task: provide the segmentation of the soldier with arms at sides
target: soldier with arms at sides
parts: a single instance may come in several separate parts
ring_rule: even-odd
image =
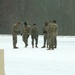
[[[18,22],[14,24],[12,28],[12,32],[13,40],[13,48],[19,48],[16,46],[17,42],[17,36],[20,32],[19,29],[19,25],[22,23]]]
[[[38,30],[35,23],[34,25],[33,23],[32,29],[31,27],[31,32],[32,44],[32,48],[34,48],[34,39],[35,41],[35,47],[38,48],[37,44],[38,46]]]

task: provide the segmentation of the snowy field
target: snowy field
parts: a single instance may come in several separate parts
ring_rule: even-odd
[[[24,46],[24,44],[22,40],[22,38],[19,34],[18,38],[17,47],[18,45],[19,49],[13,49],[12,44],[12,36],[10,35],[0,35],[0,49],[4,49],[4,59],[5,63],[4,61],[5,69],[5,75],[75,75],[75,36],[58,36],[57,38],[57,42],[58,44],[57,49],[53,50],[47,50],[47,48],[41,48],[43,45],[43,36],[40,35],[38,41],[39,39],[38,48],[32,48],[31,43],[31,37],[29,37],[29,45],[26,49]]]

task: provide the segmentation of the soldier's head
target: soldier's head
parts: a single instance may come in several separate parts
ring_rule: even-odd
[[[24,25],[27,26],[27,22],[24,22]]]
[[[56,20],[53,20],[53,23],[56,23]]]
[[[18,21],[16,24],[16,25],[20,25],[22,23]]]
[[[36,26],[35,22],[33,25],[34,26]]]

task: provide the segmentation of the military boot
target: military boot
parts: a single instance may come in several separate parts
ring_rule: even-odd
[[[24,46],[27,47],[29,45],[27,44]]]
[[[12,48],[17,49],[19,48],[15,46]]]
[[[34,45],[32,45],[32,48],[34,48]]]
[[[45,46],[44,46],[40,48],[45,48]]]
[[[37,48],[38,48],[38,46],[34,46]]]

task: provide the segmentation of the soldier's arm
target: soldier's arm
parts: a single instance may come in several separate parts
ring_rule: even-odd
[[[16,26],[13,26],[13,32],[17,33],[17,31]]]

